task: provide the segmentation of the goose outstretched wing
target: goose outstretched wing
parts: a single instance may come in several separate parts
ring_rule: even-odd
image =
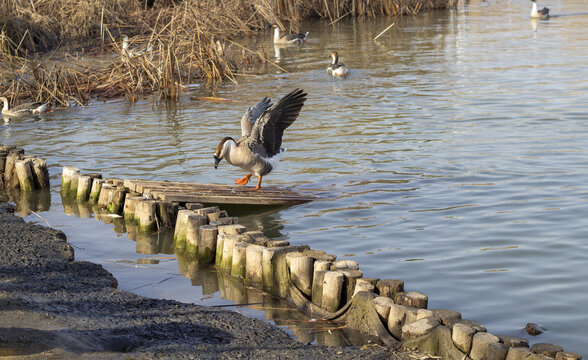
[[[257,120],[271,105],[271,99],[265,97],[255,105],[247,109],[241,120],[242,137],[245,137],[249,136],[254,125]]]
[[[281,146],[283,133],[297,118],[306,99],[307,94],[301,89],[296,89],[285,96],[263,113],[255,123],[247,140],[248,146],[254,153],[259,154],[265,157],[271,157],[277,154],[281,151]]]

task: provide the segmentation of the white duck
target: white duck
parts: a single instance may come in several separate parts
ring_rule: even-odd
[[[532,5],[532,9],[530,15],[531,18],[536,19],[546,19],[550,17],[549,12],[549,8],[545,7],[539,11],[537,7],[536,0],[531,0],[533,4]]]
[[[0,101],[4,101],[3,102],[2,114],[7,116],[14,117],[18,117],[33,114],[39,114],[49,112],[51,112],[50,106],[50,102],[44,103],[40,102],[24,103],[18,105],[10,109],[8,99],[5,97],[0,97]]]
[[[327,74],[334,76],[338,76],[345,77],[349,75],[349,71],[347,67],[342,63],[338,63],[338,53],[335,51],[333,51],[330,56],[332,60],[331,64],[328,66],[326,70]]]
[[[273,40],[274,44],[294,44],[298,45],[302,44],[306,40],[308,33],[287,34],[281,35],[280,30],[278,26],[274,24],[272,26],[274,29],[274,35]]]
[[[241,121],[242,137],[236,141],[230,137],[223,138],[216,148],[214,155],[216,169],[221,160],[225,159],[229,164],[239,167],[249,172],[245,177],[234,181],[239,185],[246,185],[253,174],[258,177],[258,185],[251,190],[260,190],[262,177],[268,174],[277,166],[280,154],[284,151],[281,147],[283,133],[297,118],[306,99],[306,93],[299,89],[295,89],[274,104],[266,97],[254,106],[247,109]]]

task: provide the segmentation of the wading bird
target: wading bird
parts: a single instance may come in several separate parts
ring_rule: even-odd
[[[273,40],[274,44],[294,44],[299,45],[303,43],[307,39],[308,32],[305,33],[289,34],[280,35],[280,29],[276,24],[271,25],[274,29],[274,35]]]
[[[533,4],[532,5],[532,9],[530,15],[531,18],[538,19],[546,19],[550,17],[549,12],[549,8],[545,7],[539,11],[537,7],[536,0],[531,0]]]
[[[16,106],[9,110],[9,103],[7,97],[0,97],[0,101],[4,101],[3,102],[2,114],[8,116],[14,117],[18,117],[33,114],[39,114],[49,112],[51,112],[50,106],[50,102],[44,103],[40,102],[24,103]]]
[[[281,154],[284,150],[281,146],[283,133],[297,118],[306,99],[306,93],[302,90],[296,89],[285,96],[274,104],[266,97],[254,106],[247,109],[241,120],[242,137],[236,141],[230,137],[223,138],[216,148],[214,155],[215,163],[214,167],[216,169],[223,158],[230,164],[241,168],[249,172],[245,177],[234,181],[239,185],[246,185],[253,174],[258,177],[258,185],[251,190],[260,190],[262,177],[270,173],[277,165]]]
[[[342,63],[338,63],[338,53],[335,51],[333,51],[330,56],[332,60],[331,64],[328,66],[326,70],[327,74],[334,76],[338,76],[345,77],[349,75],[349,71],[347,67]]]

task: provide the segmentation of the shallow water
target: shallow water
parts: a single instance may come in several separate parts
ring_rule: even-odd
[[[15,120],[0,127],[0,143],[23,146],[27,153],[46,157],[56,186],[62,165],[70,165],[112,177],[158,179],[229,184],[244,173],[223,162],[215,172],[211,153],[222,136],[239,136],[239,120],[246,107],[266,96],[277,98],[299,86],[310,94],[298,121],[286,131],[284,145],[288,150],[275,173],[263,179],[265,184],[326,192],[323,200],[284,209],[273,209],[240,216],[240,222],[252,229],[263,227],[266,235],[358,260],[365,276],[405,280],[405,289],[427,293],[430,308],[449,308],[487,326],[491,333],[520,336],[526,322],[536,322],[549,330],[531,341],[561,344],[566,350],[588,354],[585,338],[588,328],[585,305],[588,301],[588,284],[584,278],[588,263],[588,188],[587,100],[588,90],[588,11],[581,0],[570,0],[545,4],[558,16],[546,21],[529,20],[529,0],[474,3],[456,12],[438,12],[413,18],[348,21],[308,24],[309,40],[305,46],[281,49],[279,63],[288,73],[270,67],[270,76],[240,78],[239,86],[225,86],[214,95],[239,101],[215,104],[188,99],[171,108],[142,103],[110,102],[56,112],[41,119]],[[76,247],[76,257],[102,263],[117,276],[122,288],[148,295],[201,303],[229,303],[184,279],[175,259],[160,259],[158,264],[140,264],[135,242],[114,233],[101,222],[65,216],[58,194],[54,192],[50,211],[39,214],[54,227],[62,228]],[[325,73],[330,50],[337,49],[352,73],[348,79],[330,79]],[[273,52],[269,33],[247,45]],[[371,40],[392,22],[396,25],[375,42]]]

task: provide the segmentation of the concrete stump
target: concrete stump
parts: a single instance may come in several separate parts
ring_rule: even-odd
[[[473,360],[486,360],[488,356],[489,350],[489,345],[493,343],[499,343],[499,338],[489,333],[485,332],[478,332],[473,336],[472,345],[470,356]]]
[[[33,171],[36,183],[36,187],[40,189],[50,189],[50,183],[49,174],[45,160],[37,158],[33,159]]]
[[[98,202],[104,180],[102,179],[95,178],[92,183],[92,186],[89,197],[89,201],[94,204],[97,204]]]
[[[382,296],[378,296],[372,301],[374,306],[374,307],[383,321],[384,325],[388,323],[388,321],[391,305],[395,305],[392,299]]]
[[[396,293],[404,292],[404,283],[402,280],[385,279],[379,280],[376,284],[376,289],[380,296],[384,296],[393,299]]]
[[[174,232],[174,241],[176,248],[184,250],[185,246],[187,229],[187,220],[188,216],[195,214],[192,210],[179,210],[177,216]]]
[[[312,292],[312,285],[314,269],[314,259],[311,257],[303,255],[300,253],[290,253],[286,256],[288,261],[289,259],[290,275],[293,284],[305,295],[310,299]],[[290,256],[294,254],[299,254],[296,256]]]
[[[207,264],[212,264],[214,261],[216,250],[216,245],[218,234],[216,226],[206,225],[201,225],[199,228],[198,251],[198,258],[199,262]]]
[[[396,293],[394,299],[395,303],[402,305],[415,307],[419,308],[426,309],[428,305],[428,297],[424,294],[414,291],[404,292]]]
[[[90,193],[92,185],[93,179],[89,176],[84,175],[80,175],[78,180],[77,197],[76,195],[77,200],[81,202],[85,202],[89,200]]]
[[[388,328],[390,332],[396,339],[400,340],[402,336],[402,329],[404,325],[409,324],[416,321],[418,312],[418,308],[404,306],[402,305],[394,304],[390,306],[388,321]]]
[[[523,360],[525,359],[532,354],[531,350],[527,347],[511,347],[508,352],[507,355],[506,360]]]
[[[231,270],[231,275],[235,277],[244,278],[246,273],[246,251],[249,244],[245,242],[237,242],[233,248],[233,252]]]
[[[145,232],[152,232],[157,230],[156,206],[156,202],[153,200],[145,199],[140,201],[135,204],[135,209],[134,218],[138,225],[140,231]]]
[[[467,354],[471,351],[473,337],[477,331],[471,327],[466,324],[458,323],[453,326],[452,335],[452,340],[456,347],[463,352]]]
[[[74,176],[79,176],[80,170],[73,167],[65,166],[62,170],[61,194],[65,196],[72,196],[72,191],[74,187],[72,183],[74,180]],[[6,170],[4,171],[8,171],[10,155],[10,153],[6,161]],[[77,194],[77,178],[75,184],[75,190]],[[6,179],[6,172],[5,173],[5,181]]]
[[[200,215],[192,214],[187,217],[186,228],[186,235],[185,252],[191,254],[198,254],[198,247],[200,232],[200,228],[202,225],[206,225],[207,221],[206,217]]]
[[[546,343],[536,343],[531,346],[531,351],[535,354],[537,354],[547,356],[551,358],[555,358],[556,354],[559,352],[563,352],[563,348],[560,346],[552,344]]]
[[[311,298],[312,303],[322,308],[323,289],[324,285],[324,280],[325,274],[330,270],[314,270],[313,279],[312,291]],[[316,260],[315,265],[316,267]]]
[[[15,171],[17,176],[21,191],[30,192],[35,189],[35,182],[33,177],[32,164],[32,159],[27,159],[25,160],[16,160],[15,165]]]
[[[340,309],[341,301],[341,296],[343,289],[343,285],[344,279],[343,274],[337,271],[327,271],[324,276],[323,285],[322,308],[330,312],[335,312]]]
[[[264,247],[256,245],[249,245],[246,250],[246,269],[245,282],[249,284],[257,285],[261,285],[263,280],[263,251]]]

